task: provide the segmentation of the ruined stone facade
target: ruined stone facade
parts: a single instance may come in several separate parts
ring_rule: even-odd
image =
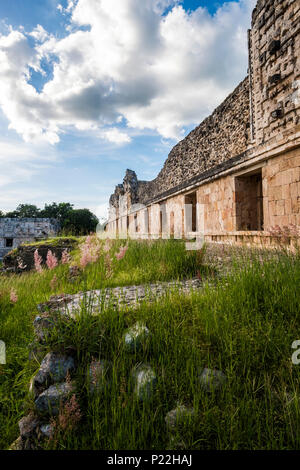
[[[268,244],[274,228],[296,232],[300,227],[300,3],[296,0],[259,0],[252,16],[252,27],[248,34],[249,50],[249,68],[247,77],[217,109],[184,139],[172,149],[159,175],[152,182],[139,181],[133,171],[127,170],[123,184],[117,186],[110,200],[110,215],[107,229],[108,233],[146,237],[174,236],[180,238],[190,233],[202,232],[209,241],[243,241]],[[192,217],[186,217],[189,210]]]
[[[2,259],[7,253],[16,248],[23,243],[41,240],[57,234],[60,228],[58,221],[56,219],[40,218],[0,218],[0,259]]]

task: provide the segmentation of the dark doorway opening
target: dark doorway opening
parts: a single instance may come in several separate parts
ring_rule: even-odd
[[[174,222],[174,213],[173,210],[170,214],[170,237],[173,238],[174,238],[174,229],[175,231]]]
[[[150,209],[148,206],[147,211],[147,234],[148,236],[151,235],[150,219]]]
[[[136,233],[139,232],[138,220],[137,213],[135,213],[134,216],[134,221],[135,231]]]
[[[8,249],[9,248],[13,247],[13,238],[6,238],[5,243],[5,245]]]
[[[236,231],[260,231],[264,230],[263,200],[262,181],[262,175],[261,168],[252,173],[249,173],[235,178],[236,206]]]
[[[164,202],[162,203],[160,203],[160,207],[159,226],[159,237],[162,238],[168,238],[168,223],[167,216],[166,203]]]
[[[197,196],[196,192],[191,193],[185,196],[185,205],[187,206],[191,206],[191,220],[186,220],[187,226],[187,231],[190,232],[188,231],[196,232],[197,228]],[[187,211],[189,214],[190,209]]]

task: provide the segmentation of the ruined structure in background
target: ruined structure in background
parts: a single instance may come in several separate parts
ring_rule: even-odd
[[[59,222],[55,219],[43,218],[0,218],[0,260],[9,252],[23,243],[36,241],[48,238],[48,237],[57,235],[60,228]]]
[[[217,109],[184,139],[173,148],[157,178],[149,182],[139,181],[133,171],[127,170],[123,184],[117,186],[110,200],[110,216],[106,229],[112,236],[127,233],[131,236],[153,237],[168,236],[183,237],[190,233],[204,232],[206,241],[242,242],[266,244],[270,242],[273,228],[297,232],[300,226],[300,16],[300,3],[296,0],[259,0],[252,16],[252,29],[248,32],[249,54],[249,65],[248,76]],[[187,223],[187,203],[191,208],[191,222]]]

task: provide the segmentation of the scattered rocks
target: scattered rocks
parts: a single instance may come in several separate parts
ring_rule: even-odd
[[[42,434],[43,435],[48,438],[51,438],[54,432],[54,427],[50,424],[43,424],[45,425],[41,425],[40,430]]]
[[[134,370],[133,375],[136,384],[135,387],[135,393],[138,399],[142,401],[149,400],[152,398],[157,382],[156,375],[150,366],[143,364]]]
[[[19,422],[20,437],[26,439],[32,437],[32,433],[33,434],[40,423],[39,418],[32,413],[29,414],[29,415],[22,418]]]
[[[41,364],[39,370],[34,379],[34,386],[38,389],[42,387],[48,386],[52,383],[61,382],[66,379],[68,373],[71,374],[75,369],[75,364],[74,359],[70,356],[62,355],[51,352],[46,355]]]
[[[149,331],[147,327],[143,324],[139,322],[136,323],[136,324],[125,333],[125,341],[126,349],[132,352],[139,350],[149,335]]]
[[[43,424],[38,416],[32,412],[27,416],[23,417],[19,422],[20,435],[18,439],[10,446],[9,450],[37,450],[41,448],[41,441],[44,437],[49,439],[53,434],[54,429],[51,424]]]
[[[30,382],[30,392],[33,396],[35,405],[34,412],[22,419],[19,424],[20,430],[20,438],[10,448],[34,449],[42,438],[50,438],[54,431],[53,426],[45,421],[46,417],[58,415],[60,409],[74,393],[74,384],[69,381],[69,375],[76,370],[75,362],[72,356],[55,352],[49,352],[42,360],[39,370]],[[41,344],[55,325],[59,314],[72,316],[75,311],[79,311],[83,300],[92,305],[92,313],[98,313],[97,308],[103,301],[103,291],[92,291],[84,293],[80,292],[75,295],[67,295],[53,296],[47,303],[39,304],[40,315],[35,318],[34,325],[37,341],[31,345],[33,355],[35,346],[39,346],[42,352],[45,345]],[[198,279],[178,283],[163,283],[147,286],[134,286],[104,290],[106,296],[114,292],[118,297],[117,302],[122,302],[123,297],[119,298],[121,293],[125,295],[129,306],[136,305],[136,299],[143,300],[151,291],[154,298],[163,294],[173,288],[178,288],[183,291],[189,291],[203,284]],[[92,394],[104,391],[110,386],[112,373],[112,362],[103,359],[101,360],[94,360],[89,364],[86,374],[89,392]],[[133,370],[132,375],[134,383],[134,393],[138,400],[147,401],[153,398],[157,383],[157,377],[150,365],[140,364]],[[150,332],[146,325],[141,322],[137,322],[124,333],[124,342],[127,349],[132,352],[139,350],[146,343],[150,336]],[[192,419],[195,413],[193,409],[179,404],[176,408],[167,413],[165,420],[167,428],[171,431]],[[208,369],[204,369],[199,378],[200,384],[208,391],[220,389],[227,377],[220,371]],[[96,294],[102,295],[101,300]]]
[[[58,415],[60,406],[64,404],[74,389],[73,384],[69,382],[65,382],[60,384],[56,384],[51,386],[41,394],[38,397],[35,401],[35,406],[36,410],[40,413],[47,413],[51,415]]]
[[[32,411],[30,414],[22,418],[19,422],[20,437],[11,445],[10,450],[35,450],[39,448],[39,443],[41,435],[40,431],[40,427],[41,423],[39,417],[35,415]]]
[[[176,408],[167,413],[165,420],[167,428],[172,431],[188,422],[194,417],[195,413],[194,409],[192,408],[188,408],[183,405],[179,404]]]
[[[112,365],[110,361],[103,360],[99,361],[93,361],[90,365],[87,372],[87,377],[89,388],[90,393],[93,394],[97,392],[102,392],[105,388],[109,386],[111,381],[109,376]]]
[[[220,371],[214,369],[204,368],[204,369],[201,374],[199,379],[201,387],[207,392],[211,392],[216,391],[222,388],[227,379],[224,373]]]

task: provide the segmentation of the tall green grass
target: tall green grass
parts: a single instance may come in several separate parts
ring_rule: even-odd
[[[33,341],[33,320],[37,313],[37,304],[49,300],[49,296],[64,293],[75,293],[86,290],[128,285],[167,280],[194,276],[197,269],[202,268],[195,253],[185,253],[184,242],[167,240],[147,243],[141,243],[137,241],[129,241],[129,247],[124,259],[117,261],[115,254],[124,241],[115,241],[109,253],[112,259],[113,275],[107,280],[103,254],[96,263],[88,265],[80,276],[73,282],[68,278],[69,266],[60,264],[55,270],[44,269],[42,274],[32,272],[20,274],[0,275],[0,339],[6,343],[7,353],[7,364],[0,367],[0,448],[4,448],[16,437],[18,430],[17,423],[24,413],[23,402],[28,390],[28,380],[39,364],[28,362],[28,344]],[[15,305],[10,300],[10,293],[13,288],[17,292],[18,301]],[[80,262],[80,253],[78,247],[72,254],[73,261]],[[51,287],[51,281],[55,275],[57,279],[57,287]],[[57,244],[55,239],[51,241],[51,246]],[[80,237],[79,241],[85,240]]]
[[[216,281],[214,287],[205,282],[202,290],[185,295],[175,290],[152,305],[146,301],[137,309],[120,310],[110,307],[95,318],[87,308],[83,308],[78,321],[67,322],[62,319],[47,341],[44,352],[68,350],[76,353],[78,368],[74,378],[83,419],[78,428],[68,432],[59,432],[54,439],[43,446],[50,449],[170,449],[174,448],[199,449],[300,449],[300,392],[299,387],[300,367],[292,364],[292,341],[300,339],[299,296],[300,272],[299,257],[283,254],[263,263],[255,258],[238,262],[229,274]],[[22,404],[27,395],[28,381],[40,364],[27,361],[26,343],[32,339],[32,321],[35,303],[50,294],[47,286],[53,273],[45,273],[39,277],[34,273],[15,280],[21,296],[24,284],[24,301],[13,306],[1,301],[1,329],[9,343],[7,364],[0,375],[0,398],[1,414],[0,447],[5,448],[18,436],[17,420],[32,407],[32,401],[26,398],[26,410],[22,409]],[[192,275],[198,267],[195,258],[182,259],[180,244],[169,242],[164,248],[154,243],[151,247],[139,242],[120,262],[112,279],[99,282],[101,271],[99,266],[97,282],[96,266],[90,266],[85,284],[94,288],[111,283],[123,285],[165,279],[170,275],[179,278],[185,266],[186,274]],[[153,399],[148,403],[138,403],[134,396],[131,375],[133,368],[140,363],[149,363],[157,374],[158,382]],[[113,363],[112,387],[93,397],[87,392],[86,369],[92,358],[107,359]],[[124,331],[137,321],[145,322],[151,333],[151,338],[140,352],[132,354],[125,351],[123,337]],[[167,432],[164,417],[178,402],[195,408],[195,419],[178,431],[174,438]],[[227,375],[227,382],[219,393],[206,394],[199,386],[198,377],[204,366],[221,370]],[[167,263],[164,271],[154,269]],[[79,286],[70,285],[75,291]]]

